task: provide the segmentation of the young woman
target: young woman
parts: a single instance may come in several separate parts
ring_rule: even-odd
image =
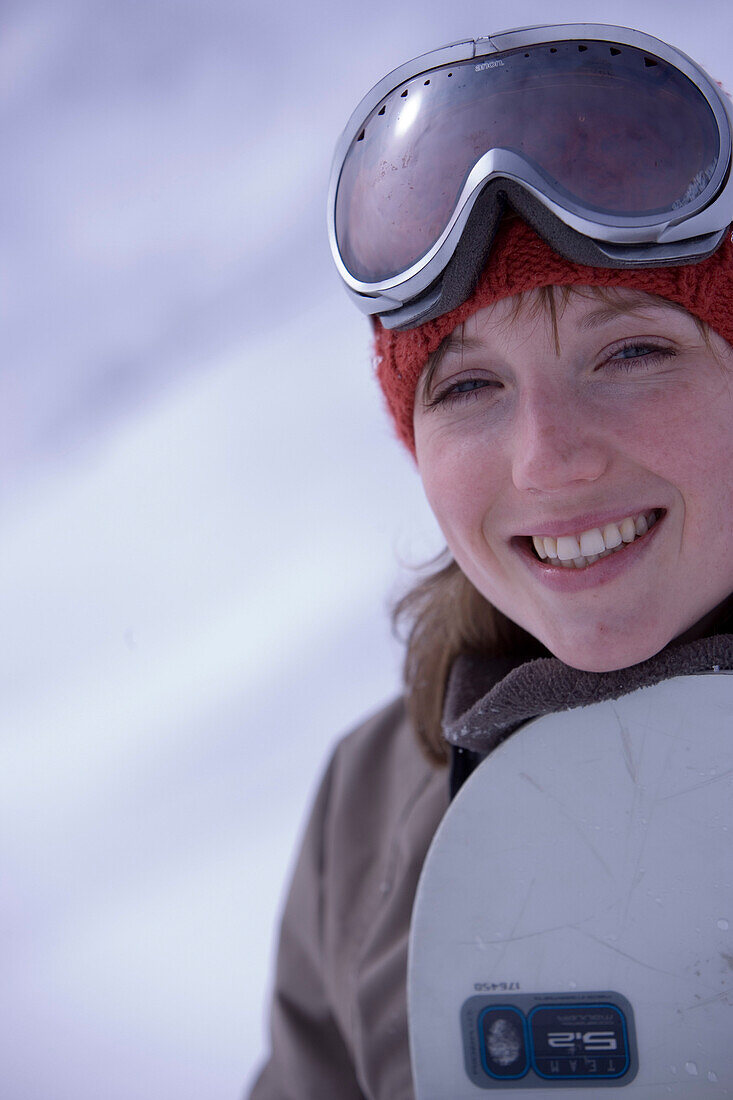
[[[733,462],[733,190],[729,181],[731,122],[725,97],[694,63],[674,49],[632,30],[586,26],[533,28],[449,47],[410,62],[380,82],[355,112],[337,151],[330,205],[332,247],[350,295],[374,318],[377,374],[398,434],[409,449],[449,548],[446,563],[404,599],[397,612],[410,621],[404,696],[343,739],[330,762],[306,832],[283,919],[272,1013],[272,1053],[251,1094],[253,1100],[312,1098],[407,1100],[413,1096],[406,1004],[406,949],[418,878],[436,829],[467,774],[500,743],[538,715],[620,696],[677,675],[733,668],[731,621],[733,493],[729,471]]]

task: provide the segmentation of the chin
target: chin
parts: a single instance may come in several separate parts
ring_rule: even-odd
[[[631,667],[646,660],[655,655],[655,652],[648,652],[639,657],[622,659],[615,659],[600,657],[596,660],[590,659],[587,655],[573,659],[555,653],[565,664],[580,671],[599,673],[611,672]]]
[[[640,663],[653,657],[667,645],[670,639],[665,636],[653,638],[635,639],[626,637],[622,639],[609,637],[591,640],[544,638],[539,639],[551,653],[570,667],[583,671],[600,673],[620,670]]]

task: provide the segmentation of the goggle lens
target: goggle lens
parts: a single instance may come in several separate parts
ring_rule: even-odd
[[[635,47],[590,41],[543,44],[471,60],[425,72],[394,89],[372,112],[345,157],[336,195],[336,235],[342,260],[353,277],[366,283],[380,282],[405,272],[431,249],[448,226],[472,167],[488,150],[504,148],[524,156],[562,205],[616,218],[650,217],[689,206],[705,190],[718,164],[720,141],[715,115],[700,89],[676,67]]]

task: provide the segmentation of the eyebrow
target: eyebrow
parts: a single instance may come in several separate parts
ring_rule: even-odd
[[[428,366],[419,384],[419,392],[424,396],[430,395],[435,375],[444,359],[449,353],[460,353],[462,358],[466,351],[480,350],[483,346],[481,340],[475,337],[467,337],[463,335],[463,326],[461,325],[442,341],[438,348],[430,357]]]
[[[592,310],[579,320],[578,327],[581,331],[587,331],[601,327],[612,320],[624,317],[639,317],[650,311],[664,311],[666,305],[651,301],[642,303],[630,303],[626,308],[613,305],[605,305]]]
[[[479,350],[483,349],[483,343],[479,338],[469,336],[459,335],[454,331],[441,345],[441,353],[444,355],[451,353]]]

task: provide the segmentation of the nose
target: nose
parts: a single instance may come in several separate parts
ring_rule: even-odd
[[[524,394],[520,400],[513,429],[512,477],[515,485],[519,490],[549,493],[564,490],[576,484],[595,481],[602,476],[608,467],[610,452],[597,418],[589,414],[575,393],[544,387],[536,392]]]

